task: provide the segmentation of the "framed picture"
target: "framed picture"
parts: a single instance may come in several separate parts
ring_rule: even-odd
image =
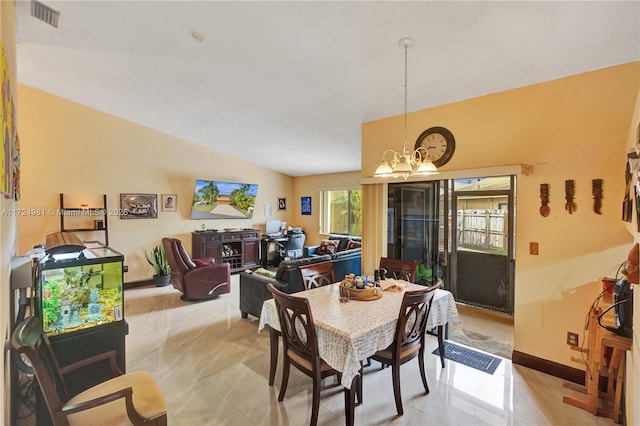
[[[311,204],[312,200],[311,196],[305,196],[301,197],[301,214],[304,215],[311,215]]]
[[[121,219],[138,219],[157,218],[158,214],[157,201],[157,194],[145,194],[125,193],[120,195]]]
[[[279,211],[286,210],[286,198],[280,197],[278,199],[278,209]]]
[[[162,211],[176,211],[177,209],[177,195],[175,194],[163,194],[162,197]]]

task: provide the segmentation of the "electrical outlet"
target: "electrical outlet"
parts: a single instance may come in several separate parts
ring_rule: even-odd
[[[539,251],[538,242],[530,242],[529,245],[530,251],[530,255],[538,255],[539,253]]]
[[[578,341],[579,337],[577,333],[569,332],[567,332],[567,345],[574,346],[578,346]]]
[[[124,273],[128,272],[128,265],[123,265],[123,272],[126,272]]]

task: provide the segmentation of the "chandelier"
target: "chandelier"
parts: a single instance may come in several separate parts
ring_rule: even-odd
[[[422,175],[437,174],[438,172],[435,166],[429,158],[428,152],[426,148],[420,147],[410,153],[407,148],[407,50],[413,43],[412,38],[402,38],[399,42],[400,46],[404,47],[404,143],[402,152],[389,149],[384,152],[382,161],[374,173],[374,177],[402,177],[406,180],[409,176],[416,175]]]

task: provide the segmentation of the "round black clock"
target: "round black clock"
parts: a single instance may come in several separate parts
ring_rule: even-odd
[[[453,135],[448,129],[441,127],[431,127],[423,132],[418,138],[415,145],[415,149],[422,147],[427,150],[429,158],[437,168],[447,163],[451,158],[455,150],[455,139]]]

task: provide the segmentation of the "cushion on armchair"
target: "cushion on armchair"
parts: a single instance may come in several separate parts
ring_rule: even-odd
[[[215,259],[213,258],[196,258],[192,259],[193,263],[198,267],[210,266],[215,264]]]

